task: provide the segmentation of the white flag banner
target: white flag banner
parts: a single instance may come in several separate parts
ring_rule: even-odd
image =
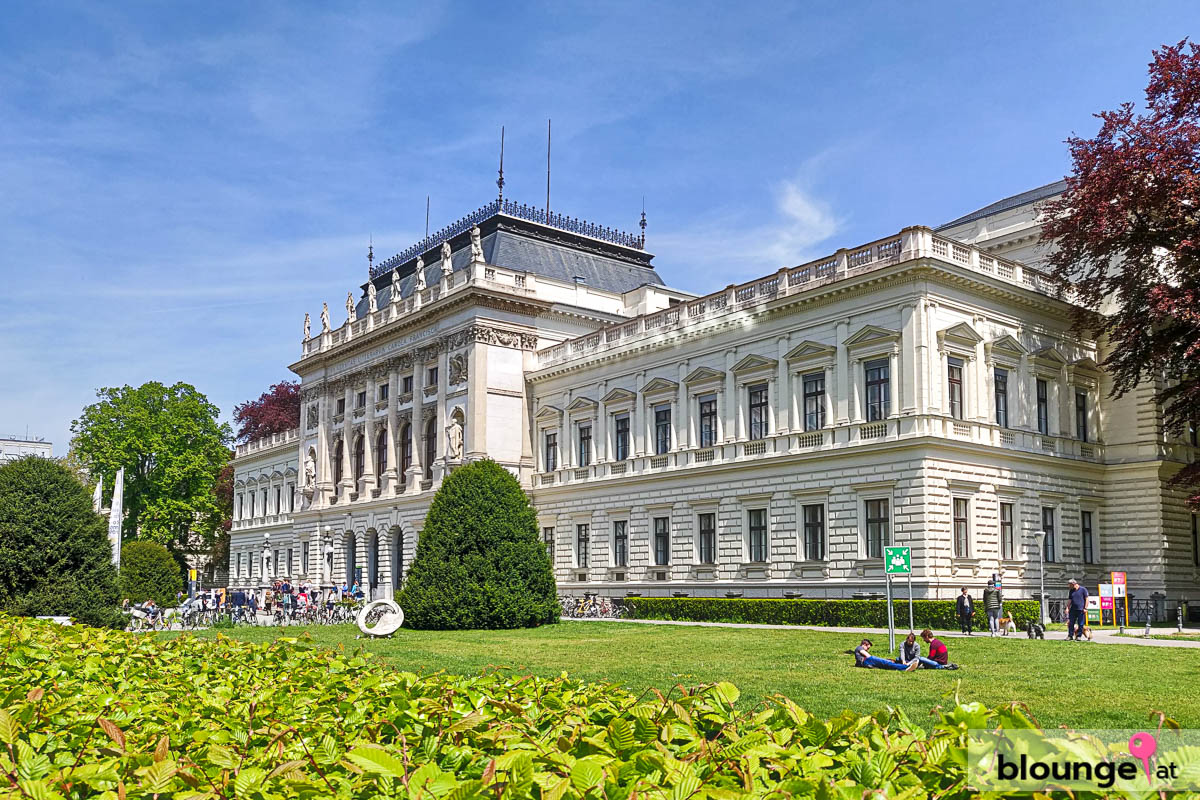
[[[123,492],[124,468],[119,468],[115,479],[109,521],[108,536],[113,552],[112,561],[119,569],[120,563],[121,536],[123,517]]]
[[[98,481],[93,494],[93,504],[94,512],[98,514],[102,512],[102,503],[103,481],[102,476]]]

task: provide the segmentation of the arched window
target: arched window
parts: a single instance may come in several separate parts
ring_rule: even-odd
[[[376,599],[375,595],[378,584],[379,562],[379,540],[378,535],[375,531],[371,531],[368,535],[367,574],[367,581],[370,592],[369,599]]]
[[[391,532],[391,580],[393,591],[399,591],[402,585],[404,573],[404,536],[403,529],[399,527],[394,527]]]
[[[353,461],[354,477],[356,481],[362,478],[365,470],[365,435],[359,435],[354,442]]]
[[[400,483],[405,483],[408,469],[412,466],[413,453],[412,432],[412,428],[411,424],[405,424],[401,427],[400,450]]]
[[[335,484],[341,482],[343,478],[344,444],[340,438],[335,444],[334,448],[333,463],[333,474]]]
[[[426,480],[431,480],[433,476],[433,465],[436,455],[437,434],[436,417],[430,419],[425,427],[424,442],[424,472]]]
[[[377,436],[376,442],[377,466],[376,472],[377,480],[382,481],[383,474],[388,468],[388,438],[388,431],[385,426],[381,426]]]
[[[348,586],[352,586],[356,580],[357,576],[357,555],[356,540],[353,532],[347,532],[345,538],[344,552],[345,560],[345,582]]]

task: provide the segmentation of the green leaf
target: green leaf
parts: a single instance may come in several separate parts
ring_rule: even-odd
[[[739,689],[733,684],[729,682],[720,682],[714,687],[717,693],[727,704],[732,705],[739,699],[741,693]]]
[[[587,760],[578,760],[571,769],[570,776],[572,785],[583,794],[602,780],[603,776],[603,770],[598,764]]]
[[[623,751],[632,748],[636,743],[633,726],[626,720],[620,717],[614,717],[609,723],[608,728],[609,740],[618,751]]]
[[[170,786],[177,771],[176,764],[171,761],[163,760],[155,763],[147,770],[143,778],[142,785],[146,791],[155,794],[166,792]]]
[[[513,761],[509,768],[509,795],[513,797],[527,797],[532,789],[534,771],[532,757],[528,752],[521,752]]]
[[[402,760],[394,756],[381,748],[375,747],[359,747],[347,753],[347,759],[368,771],[394,778],[401,778],[405,776],[407,771]]]
[[[266,771],[257,767],[250,767],[242,770],[238,774],[234,780],[234,786],[236,793],[240,796],[248,795],[261,787],[266,777]]]
[[[13,717],[5,709],[0,709],[0,741],[7,745],[11,745],[15,743],[19,735],[19,726]]]

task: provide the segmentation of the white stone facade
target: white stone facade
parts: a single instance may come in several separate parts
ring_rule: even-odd
[[[562,593],[842,597],[883,592],[882,546],[912,545],[915,592],[946,599],[998,572],[1009,597],[1030,595],[1039,586],[1038,531],[1050,530],[1045,579],[1053,596],[1072,574],[1093,587],[1111,570],[1126,571],[1135,597],[1194,595],[1200,580],[1193,516],[1163,481],[1197,452],[1195,443],[1164,438],[1147,388],[1111,402],[1096,345],[1071,332],[1069,310],[1036,270],[920,227],[700,298],[623,276],[604,288],[549,275],[541,250],[526,271],[485,260],[460,231],[451,237],[455,258],[393,303],[382,272],[345,325],[310,338],[293,369],[304,381],[301,429],[237,453],[238,492],[268,490],[268,508],[235,522],[233,552],[262,556],[265,533],[274,550],[309,554],[286,559],[291,577],[338,584],[358,574],[372,597],[391,596],[411,561],[432,493],[455,464],[487,456],[510,468],[531,492]],[[627,246],[561,235],[552,246],[591,252],[649,274],[648,259]],[[275,487],[295,487],[294,511],[271,506]],[[555,239],[553,225],[517,229],[520,237]],[[231,582],[262,579],[239,570],[232,556]],[[482,239],[497,254],[499,232]]]
[[[0,437],[0,464],[33,455],[45,458],[52,458],[53,444],[42,439],[14,436],[10,437]]]

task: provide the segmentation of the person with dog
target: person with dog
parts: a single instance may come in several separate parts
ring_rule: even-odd
[[[1085,633],[1087,599],[1089,595],[1088,590],[1079,584],[1077,580],[1073,578],[1068,581],[1069,591],[1068,641],[1083,641]]]
[[[899,670],[904,671],[913,671],[921,665],[915,661],[909,664],[904,664],[896,661],[880,658],[870,655],[871,640],[864,638],[854,652],[855,667]]]
[[[999,630],[999,621],[1002,611],[1002,597],[1001,590],[995,586],[995,580],[989,580],[987,586],[983,592],[983,602],[988,621],[989,635],[994,637]]]
[[[956,611],[960,622],[961,632],[968,635],[972,634],[972,620],[974,611],[973,600],[970,596],[967,587],[962,587],[960,596],[956,599]]]

